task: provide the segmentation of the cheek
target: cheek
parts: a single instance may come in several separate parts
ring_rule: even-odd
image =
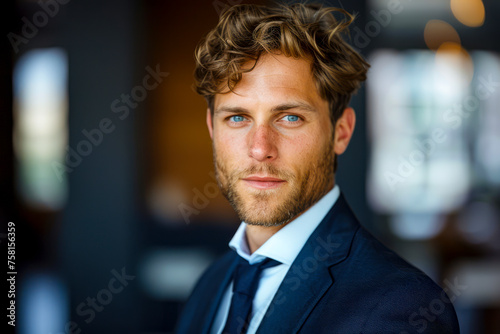
[[[280,156],[283,163],[294,169],[296,173],[300,174],[304,173],[304,170],[314,161],[321,145],[318,140],[308,135],[299,135],[283,141],[280,149]]]
[[[324,136],[322,137],[315,135],[316,132],[309,132],[307,133],[297,135],[282,142],[280,153],[283,160],[287,162],[295,168],[300,169],[304,168],[318,159],[318,157],[324,148],[325,142]]]
[[[217,155],[219,159],[223,159],[227,162],[239,158],[245,151],[245,143],[244,138],[236,133],[229,132],[227,133],[214,133],[214,144]]]

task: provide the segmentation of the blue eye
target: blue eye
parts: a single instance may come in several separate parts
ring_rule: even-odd
[[[296,122],[300,120],[298,116],[294,115],[288,115],[284,117],[285,120],[291,122]]]
[[[231,116],[230,119],[231,121],[236,122],[240,122],[244,121],[244,117],[243,116],[235,115],[236,116]]]

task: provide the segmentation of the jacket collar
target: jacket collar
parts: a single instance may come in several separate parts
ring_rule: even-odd
[[[256,333],[297,333],[312,310],[326,292],[332,285],[334,281],[329,269],[348,257],[352,241],[359,226],[356,218],[346,202],[342,194],[319,225],[309,238],[290,268],[272,301]],[[211,327],[223,295],[233,275],[238,259],[237,253],[232,250],[219,278],[215,279],[208,289],[214,298],[210,298],[210,307],[204,318],[201,333],[206,334],[210,333]],[[296,319],[294,322],[289,319]]]
[[[215,271],[222,274],[212,278],[211,282],[208,282],[209,285],[206,289],[207,297],[207,301],[209,304],[208,312],[206,312],[201,320],[201,331],[196,331],[202,334],[209,334],[217,311],[222,298],[233,276],[234,271],[238,262],[238,256],[234,251],[229,251],[226,255],[228,258],[223,265],[222,269]],[[193,321],[197,321],[195,318]]]
[[[330,268],[348,257],[354,235],[360,226],[344,198],[342,193],[336,203],[310,237],[290,268],[272,301],[256,333],[296,333],[300,328],[312,310],[335,281],[330,272]]]

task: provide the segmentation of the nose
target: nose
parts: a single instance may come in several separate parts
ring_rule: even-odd
[[[277,137],[274,130],[267,125],[260,125],[250,131],[249,136],[249,156],[260,162],[268,162],[276,159],[278,154],[277,145]]]

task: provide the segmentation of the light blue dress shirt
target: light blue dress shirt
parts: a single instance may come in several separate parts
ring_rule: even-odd
[[[300,216],[286,225],[265,242],[261,247],[251,254],[245,237],[246,225],[243,221],[228,245],[251,264],[258,263],[266,258],[270,258],[279,261],[280,265],[263,270],[259,284],[253,302],[249,325],[247,334],[254,334],[258,328],[273,298],[290,267],[310,236],[335,203],[340,195],[339,187],[335,185],[333,189]],[[223,296],[211,329],[211,334],[221,334],[228,315],[232,296],[232,281]]]

